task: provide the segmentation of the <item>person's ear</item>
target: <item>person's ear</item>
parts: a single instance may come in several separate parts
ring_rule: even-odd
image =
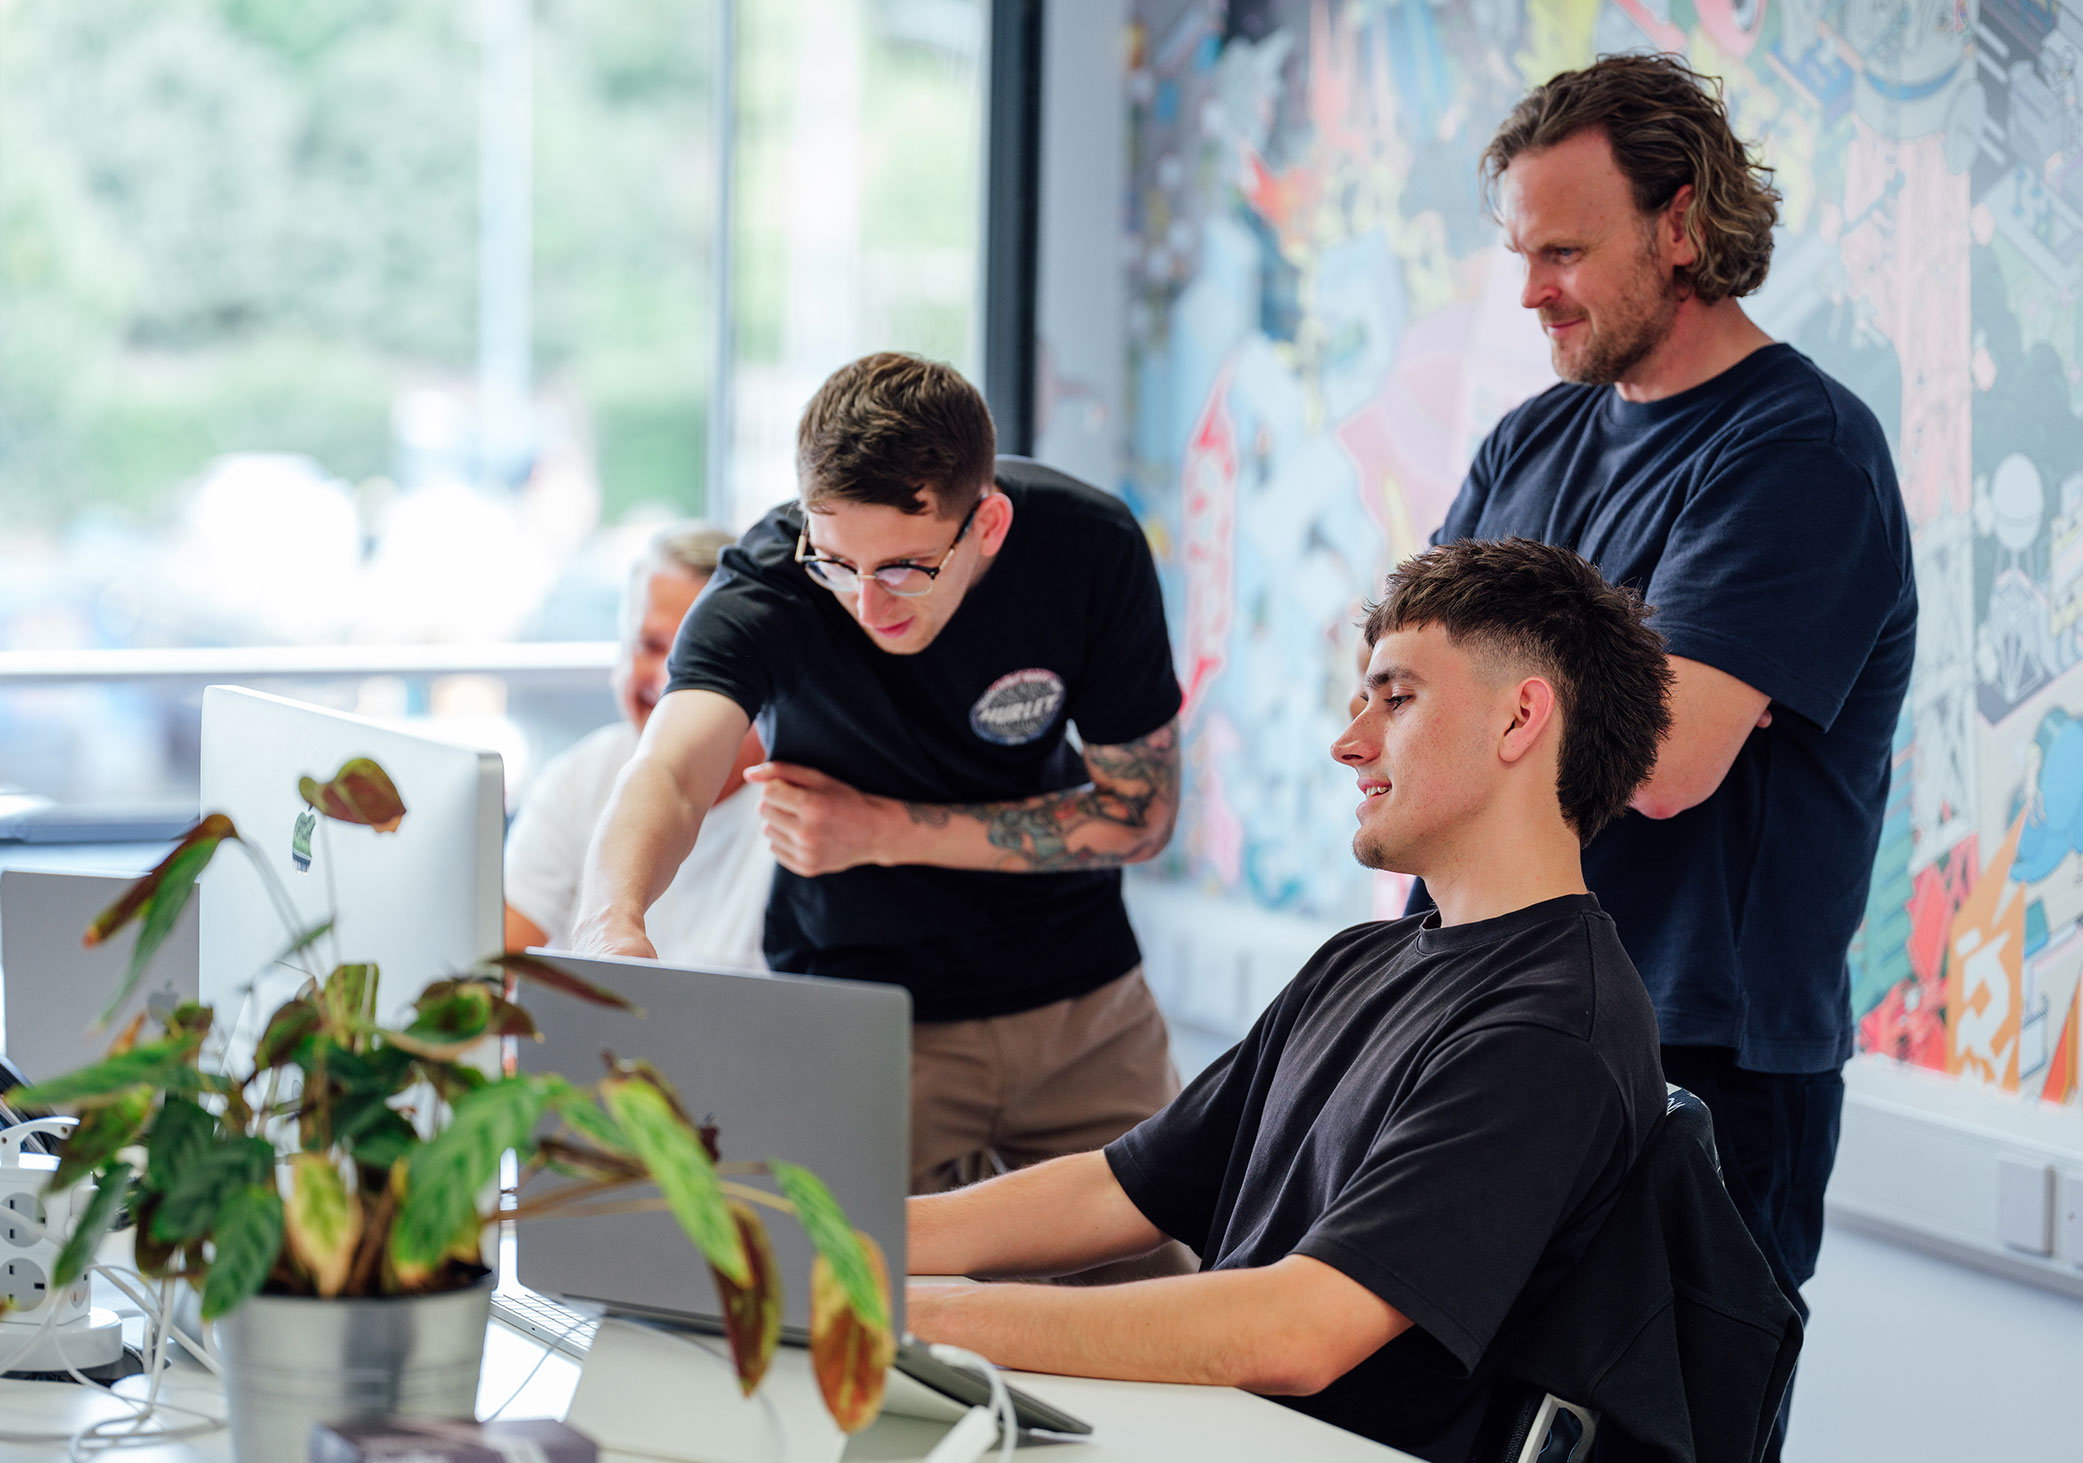
[[[1542,677],[1527,677],[1519,682],[1513,693],[1512,719],[1499,744],[1499,756],[1506,764],[1516,764],[1532,751],[1556,716],[1556,699],[1552,686]]]
[[[1698,262],[1699,252],[1688,231],[1687,222],[1696,200],[1695,190],[1690,183],[1680,188],[1656,219],[1657,242],[1664,261],[1676,270],[1688,268]]]
[[[979,506],[972,531],[978,534],[981,552],[986,556],[996,555],[1009,533],[1013,517],[1013,505],[1006,494],[993,488]]]

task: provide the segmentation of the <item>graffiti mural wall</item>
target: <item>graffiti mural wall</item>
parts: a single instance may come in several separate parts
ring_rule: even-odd
[[[2079,972],[2083,972],[2083,84],[2083,4],[1977,0],[1132,0],[1129,85],[1130,461],[1123,487],[1157,543],[1189,698],[1191,804],[1171,856],[1175,876],[1262,906],[1336,920],[1397,906],[1398,892],[1350,860],[1351,780],[1327,755],[1353,688],[1357,600],[1441,521],[1477,442],[1506,409],[1551,381],[1543,340],[1517,301],[1520,277],[1476,195],[1476,161],[1493,127],[1528,86],[1606,51],[1664,47],[1721,78],[1740,131],[1760,144],[1786,198],[1772,275],[1751,313],[1863,396],[1888,431],[1915,531],[1922,612],[1918,669],[1897,739],[1893,797],[1852,977],[1864,1049],[2054,1103],[2078,1101]]]

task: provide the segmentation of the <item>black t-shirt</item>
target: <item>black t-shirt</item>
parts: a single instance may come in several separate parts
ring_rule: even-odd
[[[1719,668],[1772,698],[1773,725],[1751,733],[1717,791],[1697,806],[1661,822],[1629,811],[1584,851],[1584,878],[1616,921],[1653,997],[1665,1043],[1731,1047],[1740,1066],[1764,1072],[1816,1072],[1842,1065],[1854,1043],[1847,952],[1867,902],[1914,647],[1917,606],[1909,527],[1884,434],[1870,410],[1791,346],[1767,346],[1707,383],[1659,402],[1627,403],[1610,387],[1559,385],[1512,411],[1483,444],[1435,542],[1525,536],[1578,551],[1614,582],[1640,590],[1671,653]]]
[[[1548,1295],[1588,1244],[1665,1105],[1653,1012],[1610,920],[1588,894],[1552,899],[1494,919],[1440,929],[1436,913],[1352,928],[1325,944],[1237,1045],[1169,1106],[1106,1148],[1112,1170],[1132,1201],[1160,1230],[1198,1250],[1206,1270],[1264,1266],[1299,1253],[1334,1267],[1408,1316],[1415,1326],[1315,1396],[1280,1400],[1322,1419],[1440,1463],[1465,1458],[1489,1394],[1485,1352]]]
[[[1118,499],[1029,461],[999,458],[996,482],[1015,508],[1012,527],[995,561],[932,643],[913,656],[877,649],[838,598],[793,561],[804,513],[794,501],[772,511],[731,548],[682,626],[670,659],[670,691],[701,688],[727,695],[754,717],[771,758],[816,768],[866,793],[937,805],[1023,799],[1090,781],[1069,728],[1087,745],[1129,744],[1162,728],[1181,708],[1154,565],[1138,523]],[[1121,900],[1118,870],[1024,873],[866,866],[809,879],[777,870],[765,926],[765,954],[775,970],[891,982],[910,988],[918,1021],[970,1019],[1020,1011],[1092,990],[1132,969],[1141,958]]]

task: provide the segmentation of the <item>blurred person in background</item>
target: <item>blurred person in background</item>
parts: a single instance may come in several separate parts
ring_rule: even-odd
[[[719,555],[735,536],[707,522],[682,521],[659,528],[633,565],[624,584],[619,619],[620,655],[612,681],[622,720],[594,731],[546,765],[529,790],[508,834],[505,869],[505,945],[510,950],[566,944],[585,855],[619,775],[636,750],[639,737],[667,683],[667,658],[684,617],[715,571]],[[645,920],[660,959],[668,963],[763,968],[762,929],[774,866],[754,797],[746,795],[743,771],[766,760],[757,732],[748,728],[739,745],[736,763],[691,852]]]

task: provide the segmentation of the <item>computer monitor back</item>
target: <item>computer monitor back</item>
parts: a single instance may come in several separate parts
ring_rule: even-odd
[[[291,909],[279,911],[266,885],[238,848],[222,848],[199,881],[199,976],[203,999],[214,1006],[229,1069],[243,1066],[268,1018],[306,979],[303,969],[277,959],[289,941],[289,921],[306,930],[332,917],[333,931],[299,959],[320,973],[335,959],[379,966],[379,1020],[398,1019],[425,985],[497,952],[502,944],[503,769],[499,756],[347,714],[235,687],[211,686],[203,694],[200,806],[230,815],[249,853],[271,867]],[[396,831],[383,832],[317,817],[298,791],[301,776],[325,782],[351,757],[377,759],[394,783],[408,811]]]
[[[135,925],[90,950],[80,940],[90,921],[128,889],[135,876],[7,869],[0,873],[0,1012],[0,1050],[31,1081],[44,1081],[100,1059],[116,1032],[87,1030],[115,993],[132,957]],[[162,1012],[197,996],[197,912],[191,899],[114,1024],[118,1027],[144,1004]]]
[[[908,1184],[910,998],[903,988],[872,983],[667,967],[651,961],[544,957],[637,1003],[644,1015],[590,1005],[537,986],[522,990],[544,1040],[519,1042],[520,1068],[591,1083],[604,1074],[602,1054],[650,1060],[674,1086],[693,1117],[716,1123],[724,1160],[782,1159],[809,1168],[828,1184],[856,1227],[879,1242],[891,1270],[895,1324],[902,1330],[905,1196]],[[518,1279],[540,1293],[596,1301],[634,1313],[715,1320],[719,1311],[709,1268],[668,1213],[647,1212],[586,1218],[546,1217],[517,1225]],[[807,1327],[810,1244],[790,1216],[762,1209],[784,1285],[784,1326]]]

